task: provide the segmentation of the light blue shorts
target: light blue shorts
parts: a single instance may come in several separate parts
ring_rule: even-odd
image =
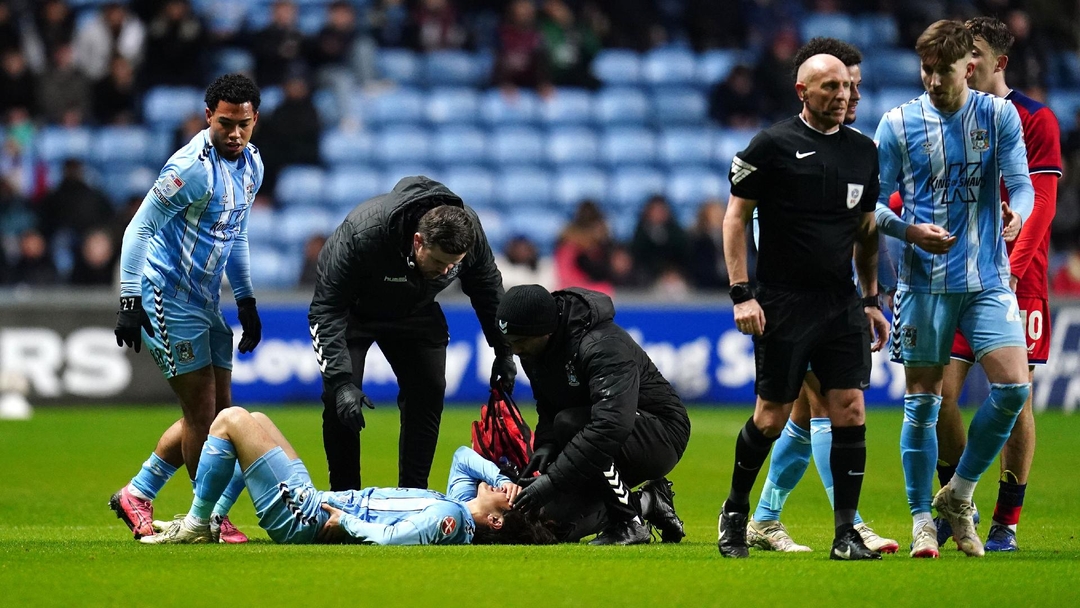
[[[233,342],[233,332],[218,308],[211,310],[170,299],[162,294],[161,290],[144,278],[142,283],[143,291],[142,297],[143,305],[154,329],[154,336],[150,338],[144,330],[141,338],[167,379],[211,365],[232,370]]]
[[[896,309],[891,338],[891,355],[893,360],[912,367],[946,365],[949,361],[955,333],[958,328],[970,344],[977,360],[993,350],[1009,346],[1027,347],[1016,295],[1005,286],[997,286],[979,292],[948,294],[915,293],[898,289],[894,300]]]
[[[315,489],[307,472],[301,465],[295,467],[279,445],[254,461],[244,472],[245,484],[252,499],[260,525],[275,542],[285,544],[312,544],[322,523],[324,511],[320,508],[322,492]]]

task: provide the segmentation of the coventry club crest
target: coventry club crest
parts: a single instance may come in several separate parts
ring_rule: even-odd
[[[576,375],[576,371],[573,362],[568,362],[565,367],[567,375],[568,384],[573,387],[579,386],[579,381]]]
[[[988,151],[990,147],[988,136],[988,131],[985,129],[975,129],[969,133],[973,151],[980,152],[980,153]]]

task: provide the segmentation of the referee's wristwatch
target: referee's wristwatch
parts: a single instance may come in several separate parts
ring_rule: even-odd
[[[874,295],[866,296],[862,298],[862,304],[864,308],[869,307],[876,308],[880,310],[882,307],[881,294],[876,294]]]
[[[743,282],[730,285],[729,294],[734,304],[740,304],[755,298],[755,296],[748,282]]]

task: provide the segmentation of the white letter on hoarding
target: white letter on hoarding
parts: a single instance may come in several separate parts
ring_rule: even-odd
[[[67,391],[73,395],[85,397],[111,397],[119,394],[128,387],[132,376],[131,364],[123,350],[116,347],[113,330],[99,327],[89,327],[74,331],[68,337],[66,343],[66,366],[63,376],[64,385]]]
[[[18,328],[0,330],[0,371],[21,373],[30,381],[34,391],[40,396],[49,397],[59,397],[62,393],[58,373],[62,363],[63,350],[61,337],[53,330],[45,328]]]

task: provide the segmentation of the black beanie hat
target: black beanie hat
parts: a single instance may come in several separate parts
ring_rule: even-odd
[[[507,291],[501,300],[497,310],[498,325],[503,334],[523,336],[538,336],[554,333],[558,324],[558,309],[554,298],[543,286],[532,284],[516,286]]]

